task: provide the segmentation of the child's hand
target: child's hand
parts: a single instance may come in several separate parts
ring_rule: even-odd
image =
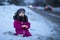
[[[27,24],[26,27],[27,28],[28,28]]]
[[[27,27],[24,25],[22,25],[22,27]]]
[[[22,25],[22,27],[24,27],[28,28],[28,26],[26,25]]]

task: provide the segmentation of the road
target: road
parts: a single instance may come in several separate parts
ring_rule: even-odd
[[[41,9],[37,9],[31,8],[32,10],[40,15],[41,15],[49,19],[50,20],[51,20],[56,23],[60,24],[60,15],[55,15],[58,14],[58,12],[57,12],[45,11]],[[60,14],[60,13],[59,13],[59,14]]]

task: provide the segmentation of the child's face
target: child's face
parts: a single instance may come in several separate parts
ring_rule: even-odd
[[[22,16],[26,15],[22,12],[18,14],[20,15],[18,16]]]

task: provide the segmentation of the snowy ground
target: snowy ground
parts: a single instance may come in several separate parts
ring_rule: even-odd
[[[60,7],[57,7],[52,10],[59,12],[60,12]]]
[[[6,6],[0,6],[0,40],[39,40],[39,37],[43,39],[41,40],[45,40],[45,38],[43,38],[52,34],[51,31],[52,28],[49,27],[50,25],[46,23],[48,21],[50,23],[52,23],[45,18],[43,16],[39,15],[31,10],[27,7],[23,6],[19,6],[9,5],[10,6],[4,5]],[[26,14],[28,17],[31,24],[31,28],[29,29],[32,35],[31,37],[24,37],[18,36],[8,35],[10,34],[5,35],[2,33],[10,31],[14,33],[15,33],[13,26],[13,17],[14,13],[20,8],[24,8],[26,10]]]

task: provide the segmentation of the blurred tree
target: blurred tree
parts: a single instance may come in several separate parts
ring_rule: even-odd
[[[46,0],[48,5],[53,5],[54,0]]]
[[[9,0],[7,1],[11,4],[20,5],[24,4],[24,0]]]
[[[0,2],[6,1],[4,0],[0,0]]]
[[[33,5],[38,6],[45,6],[46,4],[46,2],[41,0],[35,0],[33,4]]]
[[[2,3],[6,0],[0,0],[0,5],[5,5]]]
[[[60,7],[60,0],[54,0],[54,6],[59,7]]]
[[[46,1],[48,5],[52,5],[52,6],[56,7],[60,6],[60,0],[46,0]]]

